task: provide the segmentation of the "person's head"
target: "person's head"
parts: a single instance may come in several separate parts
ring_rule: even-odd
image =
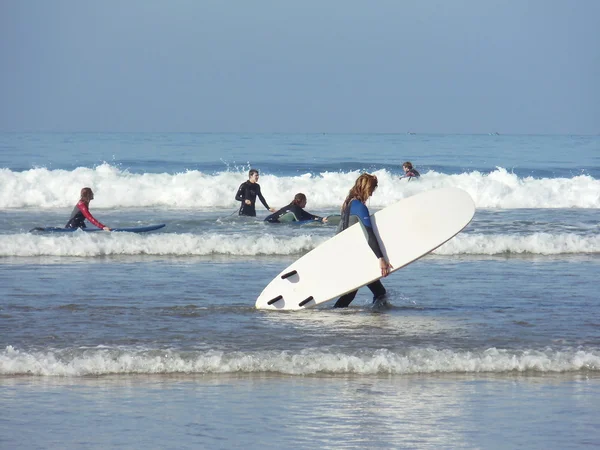
[[[250,169],[249,172],[249,181],[253,182],[251,183],[255,183],[258,181],[259,175],[259,174],[258,170],[254,169]]]
[[[306,206],[307,200],[306,196],[302,193],[297,193],[294,198],[293,203],[301,208],[303,208]]]
[[[407,161],[405,162],[404,162],[402,167],[403,167],[404,172],[407,172],[413,169],[412,163],[408,161]]]
[[[88,204],[94,197],[94,195],[92,189],[88,187],[81,188],[80,199],[81,200]]]
[[[352,199],[357,199],[364,203],[366,202],[369,197],[373,194],[376,189],[378,185],[378,181],[376,176],[368,173],[362,173],[356,180],[354,186],[350,190],[348,195],[342,207],[343,211]]]

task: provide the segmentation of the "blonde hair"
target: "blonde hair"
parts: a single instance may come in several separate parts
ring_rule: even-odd
[[[341,210],[342,214],[353,199],[357,199],[362,202],[365,203],[369,197],[370,197],[377,187],[378,183],[377,177],[368,173],[362,173],[356,180],[354,186],[350,190],[342,206]]]

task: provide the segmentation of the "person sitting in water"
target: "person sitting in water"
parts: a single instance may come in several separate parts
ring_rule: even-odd
[[[94,197],[92,189],[88,187],[83,187],[80,194],[80,199],[72,211],[71,216],[65,228],[86,228],[85,218],[97,227],[106,231],[111,231],[111,229],[103,224],[93,217],[89,210],[89,203]]]
[[[242,183],[238,189],[235,199],[241,202],[239,213],[240,216],[248,216],[255,217],[256,215],[255,204],[257,195],[265,208],[271,212],[275,212],[275,208],[270,208],[262,194],[258,182],[259,174],[257,170],[251,169],[249,172],[249,178],[246,182]]]
[[[294,215],[296,221],[313,220],[326,223],[328,219],[315,215],[309,213],[302,208],[306,208],[307,200],[306,195],[302,193],[297,193],[291,203],[263,219],[267,222],[276,223],[280,223],[280,218],[284,215],[290,213]]]
[[[408,182],[409,180],[410,182],[412,178],[418,178],[420,177],[420,173],[414,168],[411,162],[408,161],[403,163],[403,169],[405,173],[405,174],[402,178],[409,178]]]

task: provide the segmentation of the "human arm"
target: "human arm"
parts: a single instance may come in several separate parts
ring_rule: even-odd
[[[390,272],[392,265],[387,261],[383,255],[380,244],[373,230],[373,228],[365,227],[367,231],[368,237],[368,243],[370,247],[375,254],[377,256],[382,277],[386,277]]]
[[[106,226],[93,217],[93,216],[90,212],[87,205],[82,201],[80,201],[77,205],[77,206],[87,220],[91,223],[97,227],[102,229],[106,231],[110,231],[110,228]]]
[[[237,201],[241,201],[243,202],[246,198],[246,184],[245,182],[240,185],[236,194],[235,198]]]
[[[384,257],[380,257],[382,258],[379,258],[379,264],[381,271],[382,277],[386,277],[390,272],[392,268],[392,266]]]
[[[261,202],[267,210],[272,211],[270,212],[275,212],[275,209],[268,206],[267,202],[266,201],[261,192],[260,186],[257,185],[256,188],[257,195]]]
[[[299,206],[294,204],[293,204],[290,209],[295,215],[297,219],[297,220],[301,221],[308,220],[323,221],[323,218],[319,216],[315,215],[309,213]]]
[[[383,253],[381,249],[381,247],[372,227],[369,227],[365,226],[365,228],[367,232],[368,240],[368,244],[378,259],[382,259],[383,257]]]
[[[367,240],[369,246],[374,253],[378,260],[382,276],[384,277],[388,275],[392,266],[384,257],[379,240],[375,234],[368,209],[363,203],[357,200],[353,200],[350,205],[351,209],[350,213],[357,216],[363,225],[367,233]]]

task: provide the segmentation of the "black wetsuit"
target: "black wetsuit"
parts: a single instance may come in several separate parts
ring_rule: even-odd
[[[368,243],[377,258],[383,257],[383,253],[373,229],[370,219],[369,211],[365,205],[358,200],[353,199],[342,214],[342,217],[337,232],[338,233],[359,222],[364,226],[368,236]],[[382,297],[386,294],[386,290],[379,279],[367,285],[373,294],[373,302]],[[344,295],[338,299],[334,306],[335,308],[346,307],[352,302],[355,297],[358,290],[354,290]]]
[[[293,202],[288,205],[282,208],[276,212],[266,217],[264,220],[268,222],[275,223],[279,223],[279,218],[285,214],[289,213],[293,213],[297,221],[312,220],[318,221],[322,221],[322,217],[311,214],[307,212],[299,206]]]
[[[257,196],[268,211],[270,208],[261,193],[260,187],[258,183],[252,183],[248,180],[240,185],[240,186],[235,197],[236,200],[241,201],[241,205],[239,211],[239,215],[256,217],[255,202]],[[251,204],[250,205],[246,204],[245,200],[250,200]]]

